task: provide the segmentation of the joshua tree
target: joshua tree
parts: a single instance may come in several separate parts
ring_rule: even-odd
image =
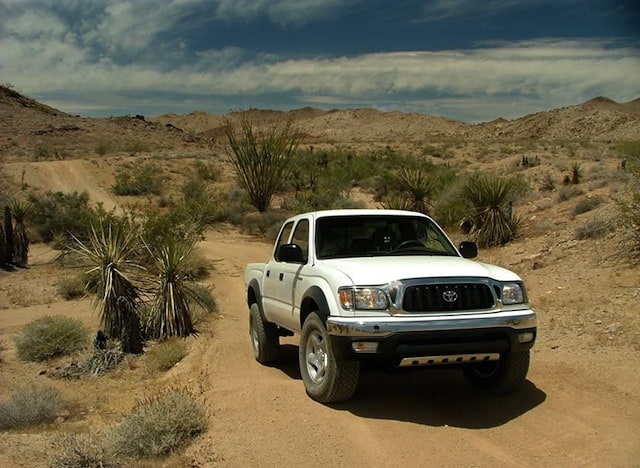
[[[240,130],[239,134],[231,123],[227,121],[225,129],[230,148],[229,157],[240,184],[247,192],[252,204],[259,212],[263,212],[268,208],[275,193],[283,184],[289,175],[292,157],[296,150],[300,140],[300,134],[290,120],[279,126],[274,126],[263,131],[258,131],[248,116],[243,112],[240,121]]]
[[[10,202],[9,207],[10,211],[15,222],[14,241],[14,257],[17,264],[24,267],[28,265],[28,258],[29,246],[30,244],[26,227],[25,220],[29,213],[32,206],[27,202],[15,199]]]
[[[143,353],[143,344],[137,308],[140,293],[128,273],[134,270],[143,268],[132,261],[139,245],[137,231],[127,222],[121,220],[111,222],[98,228],[92,226],[89,242],[85,244],[76,238],[76,251],[90,264],[89,276],[95,279],[97,288],[95,304],[99,311],[103,329],[108,337],[120,339],[123,352],[138,354]]]

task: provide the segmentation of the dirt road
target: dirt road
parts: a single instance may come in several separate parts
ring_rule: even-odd
[[[412,467],[435,466],[640,466],[640,378],[623,350],[608,350],[589,355],[571,351],[571,342],[579,340],[578,336],[567,336],[568,343],[555,350],[541,339],[534,353],[529,381],[520,393],[504,397],[480,395],[471,391],[458,372],[445,370],[391,375],[381,373],[365,374],[354,398],[348,402],[332,406],[318,404],[306,396],[298,372],[296,339],[284,339],[282,360],[271,368],[254,362],[249,342],[247,309],[244,303],[242,272],[247,261],[262,261],[268,258],[271,246],[245,238],[231,237],[223,232],[211,232],[203,246],[207,256],[216,261],[216,272],[212,279],[223,318],[216,322],[214,336],[204,336],[198,342],[198,351],[205,393],[211,412],[211,429],[208,435],[222,463],[232,467],[261,466],[395,466]]]

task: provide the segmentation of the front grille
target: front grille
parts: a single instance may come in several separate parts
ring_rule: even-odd
[[[407,312],[439,312],[460,311],[492,308],[494,304],[494,298],[488,285],[480,283],[455,283],[451,284],[430,284],[416,285],[407,287],[404,293],[402,308]]]

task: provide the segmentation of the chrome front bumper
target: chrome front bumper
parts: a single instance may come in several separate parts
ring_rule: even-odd
[[[405,315],[401,316],[397,315],[389,317],[328,317],[326,324],[329,334],[340,337],[367,338],[382,338],[399,333],[451,331],[458,330],[473,330],[507,328],[514,330],[520,330],[536,328],[536,314],[533,310],[527,309],[526,310],[504,311],[464,314],[446,315],[433,314],[428,316],[422,315],[418,317]]]

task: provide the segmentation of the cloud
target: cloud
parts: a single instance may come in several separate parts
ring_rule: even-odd
[[[175,112],[189,112],[197,108],[219,113],[243,106],[289,108],[307,105],[351,107],[364,106],[431,113],[464,119],[487,120],[500,116],[511,118],[533,111],[578,103],[599,95],[625,102],[639,97],[640,58],[636,44],[626,44],[613,40],[574,39],[562,40],[551,38],[509,42],[486,42],[471,48],[434,51],[397,51],[333,57],[328,53],[323,57],[256,52],[229,45],[208,46],[193,50],[185,31],[207,25],[213,15],[250,20],[260,14],[301,25],[323,7],[337,8],[354,2],[335,0],[219,0],[211,4],[196,0],[64,1],[65,10],[55,9],[59,2],[5,0],[0,38],[0,72],[2,80],[33,97],[60,103],[61,110],[96,115]],[[489,2],[496,8],[517,3],[511,0]],[[444,11],[446,3],[428,2],[431,9]],[[458,0],[462,9],[469,7],[468,0]],[[299,11],[293,4],[306,6],[306,11]]]

